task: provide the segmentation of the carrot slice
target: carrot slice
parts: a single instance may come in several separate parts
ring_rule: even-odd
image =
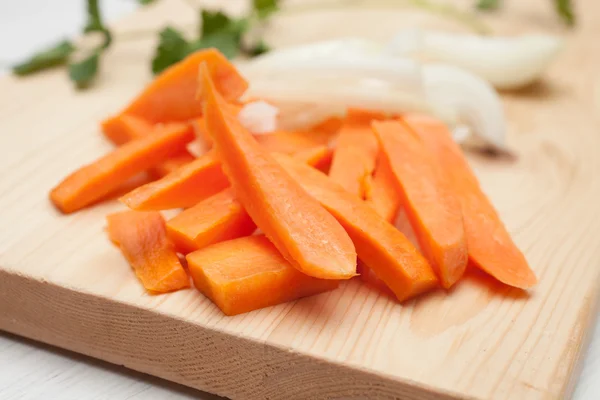
[[[372,179],[367,186],[365,193],[366,202],[382,217],[388,222],[393,223],[397,215],[400,205],[400,198],[398,186],[388,161],[382,153],[377,159],[377,163]]]
[[[187,143],[194,139],[194,135],[189,125],[166,125],[157,130],[154,134],[127,143],[109,153],[93,163],[85,166],[70,175],[51,191],[50,197],[55,206],[65,213],[69,213],[81,209],[117,189],[120,185],[139,173],[143,172],[165,160],[183,149]]]
[[[451,184],[445,176],[441,167],[431,152],[427,149],[418,136],[399,121],[391,120],[387,121],[374,121],[372,125],[380,143],[383,153],[389,162],[399,187],[403,205],[425,255],[438,274],[443,287],[449,288],[462,276],[466,268],[468,257],[462,213],[460,203]]]
[[[333,135],[327,133],[323,133],[318,131],[277,131],[272,133],[259,135],[255,136],[256,140],[267,150],[272,152],[291,153],[304,150],[311,149],[318,146],[328,145]]]
[[[236,116],[228,111],[226,101],[219,95],[214,86],[207,68],[204,64],[200,67],[201,85],[205,100],[204,113],[206,124],[221,158],[224,170],[230,181],[238,199],[257,225],[269,238],[286,259],[305,274],[324,279],[348,279],[356,274],[356,253],[351,240],[337,221],[296,183],[271,156],[238,121]]]
[[[232,188],[228,188],[200,202],[196,205],[182,212],[167,222],[167,229],[169,237],[180,252],[185,254],[212,244],[249,235],[255,230],[256,226],[241,204],[236,198]]]
[[[340,222],[355,244],[358,255],[362,262],[376,273],[394,293],[398,300],[402,301],[434,288],[438,282],[436,276],[428,262],[415,248],[403,234],[382,218],[366,203],[347,191],[320,172],[283,155],[275,155],[276,158],[291,176],[312,196],[317,200]]]
[[[234,191],[230,187],[202,201],[177,215],[167,222],[167,229],[168,235],[180,252],[185,253],[222,241],[250,235],[257,227],[236,197]],[[310,165],[318,164],[322,159],[329,156],[330,150],[325,146],[311,150],[298,153],[294,159]]]
[[[175,121],[186,121],[202,115],[202,102],[197,99],[197,90],[198,68],[201,63],[206,64],[218,90],[225,99],[232,100],[237,99],[247,88],[248,84],[233,65],[217,49],[205,49],[192,54],[183,60],[164,71],[124,110],[125,114],[135,115],[153,123]]]
[[[515,244],[493,205],[483,191],[475,175],[458,145],[453,141],[450,133],[443,123],[424,116],[410,115],[403,119],[434,154],[443,167],[462,206],[470,262],[479,268],[505,284],[524,289],[530,288],[538,282],[534,273],[530,268],[525,257]]]
[[[153,125],[142,119],[131,115],[122,114],[111,118],[102,122],[102,128],[105,135],[110,140],[117,145],[121,145],[129,141],[152,134],[157,129],[162,129],[162,127]],[[160,178],[175,170],[181,166],[190,162],[196,159],[186,149],[182,149],[178,154],[159,164],[149,170],[150,176],[156,179]],[[174,129],[175,123],[171,123]]]
[[[125,211],[107,216],[109,238],[119,247],[140,281],[147,290],[156,293],[163,293],[190,287],[189,279],[172,245],[167,239],[164,219],[159,212],[147,212]]]
[[[139,187],[119,199],[130,208],[136,210],[160,210],[176,208],[188,208],[228,187],[229,183],[221,168],[221,163],[215,152],[211,151],[167,175],[161,179]]]
[[[375,167],[378,150],[378,143],[370,125],[371,121],[382,117],[382,115],[360,110],[350,109],[345,121],[340,130],[332,160],[329,176],[349,192],[361,198],[365,198],[365,188],[369,181]]]
[[[187,255],[188,266],[195,285],[202,293],[210,299],[227,315],[235,315],[294,300],[300,298],[335,289],[339,283],[335,280],[318,279],[301,273],[288,262],[264,235],[245,237],[215,244]]]
[[[153,131],[154,125],[145,120],[131,115],[121,114],[104,120],[101,124],[102,131],[107,138],[116,145],[121,145],[131,140],[145,136]]]

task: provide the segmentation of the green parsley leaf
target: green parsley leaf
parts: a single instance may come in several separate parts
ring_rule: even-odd
[[[240,37],[234,32],[226,31],[223,31],[204,36],[190,45],[190,52],[201,49],[210,48],[216,48],[225,55],[228,59],[234,58],[241,52]]]
[[[260,41],[247,50],[248,55],[252,57],[260,55],[270,51],[270,46],[265,43],[264,40],[260,40]]]
[[[23,76],[61,65],[65,64],[75,48],[71,42],[65,40],[47,49],[40,51],[29,59],[13,67],[13,72],[17,75]]]
[[[180,32],[171,27],[167,27],[159,33],[160,40],[152,60],[152,71],[154,74],[158,74],[171,65],[182,60],[191,52],[190,47],[188,42]]]
[[[478,0],[476,7],[481,10],[490,10],[497,9],[500,5],[500,0]]]
[[[111,33],[108,28],[104,25],[101,13],[99,7],[98,0],[87,0],[87,22],[84,28],[84,33],[99,32],[103,34],[104,38],[102,48],[108,48],[112,42],[112,37]]]
[[[218,32],[229,29],[230,25],[232,24],[232,20],[227,15],[220,11],[201,10],[201,18],[202,24],[200,33],[201,37],[209,35],[213,33]]]
[[[555,0],[555,7],[558,13],[563,20],[567,25],[571,26],[575,24],[575,14],[573,9],[573,5],[571,0]]]
[[[152,3],[156,0],[138,0],[138,3],[142,5],[147,5]]]
[[[69,77],[76,85],[78,89],[82,89],[88,87],[93,81],[97,74],[101,51],[96,49],[92,54],[78,62],[69,64]]]
[[[260,19],[265,19],[275,12],[279,10],[278,0],[253,0],[253,8],[255,12]]]

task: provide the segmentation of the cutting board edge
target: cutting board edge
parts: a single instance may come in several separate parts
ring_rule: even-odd
[[[89,293],[79,291],[0,268],[0,330],[125,367],[194,388],[234,399],[296,399],[335,394],[335,398],[361,398],[365,396],[381,398],[406,398],[422,400],[449,400],[473,398],[464,393],[447,391],[347,364],[341,363],[256,340],[209,328],[169,315]],[[156,335],[139,335],[138,330],[143,332],[144,324],[153,324],[153,329],[183,332],[174,343],[166,338],[156,341]],[[147,349],[172,349],[178,357],[160,354],[153,360],[131,356],[131,346],[143,352]],[[205,352],[183,352],[181,348],[197,346]],[[130,329],[132,320],[137,322],[136,329]]]

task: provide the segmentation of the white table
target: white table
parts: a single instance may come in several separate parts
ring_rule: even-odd
[[[191,399],[219,399],[214,396],[120,367],[0,332],[0,400],[26,399],[31,400],[44,399],[55,400],[133,400],[172,399],[176,400]],[[54,42],[59,38],[77,33],[83,22],[83,0],[63,0],[59,1],[33,0],[5,1],[0,3],[0,72],[31,53],[34,49]],[[600,400],[600,318],[596,326],[596,333],[586,354],[584,368],[576,388],[574,400]],[[108,19],[113,19],[133,11],[136,6],[136,0],[103,0],[102,5]]]

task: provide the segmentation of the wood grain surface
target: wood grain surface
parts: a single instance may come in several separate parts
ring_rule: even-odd
[[[104,233],[104,215],[122,207],[113,201],[68,217],[59,215],[48,203],[47,191],[71,170],[112,148],[98,133],[98,120],[120,109],[148,81],[147,60],[153,45],[152,41],[121,42],[104,61],[102,77],[93,91],[75,93],[60,70],[26,79],[5,78],[0,84],[0,329],[68,349],[197,388],[234,398],[389,398],[416,399],[473,398],[484,399],[561,398],[570,395],[597,303],[600,250],[600,162],[596,159],[600,148],[600,54],[597,41],[600,33],[600,3],[590,0],[578,2],[580,19],[578,29],[565,33],[545,1],[507,2],[507,9],[490,20],[499,32],[553,31],[566,34],[566,48],[543,82],[521,92],[504,94],[509,124],[509,143],[519,155],[513,162],[472,156],[470,161],[541,282],[529,295],[508,289],[483,276],[474,274],[449,293],[437,292],[401,305],[353,280],[337,291],[235,317],[227,317],[194,289],[161,296],[146,295],[118,251],[110,245]],[[316,39],[361,34],[383,39],[400,28],[415,24],[461,29],[454,23],[412,10],[357,10],[282,14],[269,29],[268,38],[278,46]],[[169,22],[184,25],[196,19],[185,2],[164,0],[116,26],[119,33],[157,27]],[[234,12],[240,3],[231,2]]]

